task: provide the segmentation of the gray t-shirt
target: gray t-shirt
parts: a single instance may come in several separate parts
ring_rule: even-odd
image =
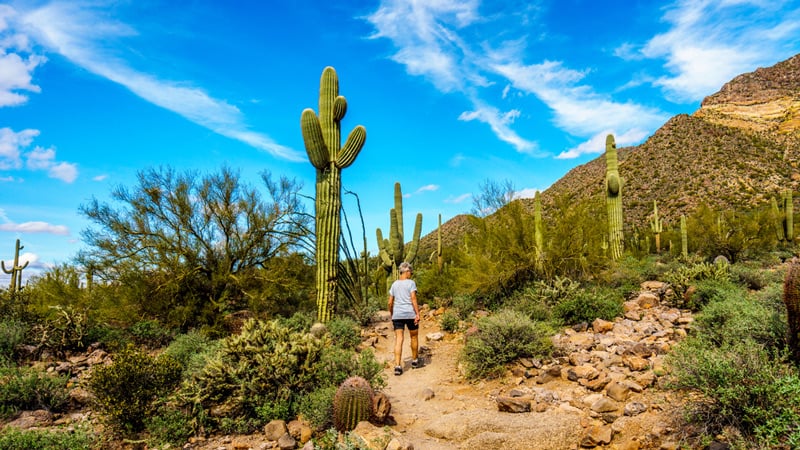
[[[414,319],[416,315],[411,299],[411,293],[417,291],[417,287],[415,281],[411,279],[407,279],[403,280],[398,280],[394,281],[390,289],[390,293],[394,298],[394,302],[392,319]]]

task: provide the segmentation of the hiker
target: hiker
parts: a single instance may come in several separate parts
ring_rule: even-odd
[[[394,350],[395,364],[394,374],[399,375],[403,374],[402,357],[402,350],[404,339],[404,331],[407,326],[409,331],[412,357],[411,367],[416,368],[420,366],[418,355],[418,341],[420,314],[416,296],[417,288],[415,281],[411,279],[412,273],[412,265],[404,261],[399,267],[399,279],[393,282],[389,291],[388,306],[395,332],[395,346]]]

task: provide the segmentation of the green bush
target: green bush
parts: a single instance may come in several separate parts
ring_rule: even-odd
[[[358,324],[352,319],[348,317],[343,317],[339,316],[334,318],[327,323],[326,326],[332,340],[333,344],[345,349],[354,349],[361,343],[360,328]]]
[[[553,307],[553,315],[566,324],[576,324],[584,322],[590,323],[598,318],[610,321],[619,316],[623,313],[623,300],[616,291],[609,289],[602,289],[598,288],[591,290],[581,290],[577,292],[571,297],[561,301]]]
[[[143,320],[134,324],[128,331],[133,338],[135,343],[141,346],[151,349],[156,349],[164,347],[171,342],[176,332],[167,328],[156,320]]]
[[[94,438],[88,433],[80,429],[76,430],[19,430],[13,427],[8,427],[0,431],[0,450],[89,450],[95,448],[94,443]]]
[[[149,436],[149,441],[155,447],[162,444],[168,444],[180,446],[186,442],[194,433],[194,421],[191,414],[183,410],[167,405],[161,405],[153,414],[145,418],[144,424]]]
[[[781,360],[777,360],[758,343],[749,339],[721,346],[701,337],[690,337],[683,341],[666,359],[671,374],[668,386],[677,389],[686,389],[703,394],[705,400],[691,404],[689,418],[703,425],[712,437],[727,427],[733,427],[748,439],[764,445],[766,439],[775,442],[800,441],[800,431],[797,419],[800,415],[800,381],[791,367]]]
[[[377,361],[371,349],[366,349],[357,354],[350,350],[335,346],[324,349],[320,358],[313,368],[317,378],[316,382],[317,386],[337,386],[350,376],[359,376],[369,381],[373,389],[379,389],[385,386],[385,381],[382,374],[383,368],[382,364]]]
[[[465,375],[471,379],[496,376],[502,373],[506,364],[520,357],[545,356],[551,354],[553,347],[549,337],[553,330],[543,323],[531,321],[528,317],[521,313],[510,310],[503,310],[495,314],[480,319],[477,324],[478,332],[467,337],[465,345],[460,356],[465,368]]]
[[[113,357],[113,364],[106,366],[95,366],[89,385],[96,398],[98,409],[105,414],[110,424],[120,431],[137,432],[144,428],[144,419],[153,413],[156,406],[154,401],[172,392],[179,382],[182,367],[176,360],[168,356],[153,357],[132,347],[128,347]]]
[[[444,331],[452,333],[457,331],[459,327],[460,318],[457,312],[451,309],[445,311],[441,316],[439,320],[440,324],[440,328]]]
[[[16,360],[18,347],[25,342],[26,334],[29,328],[25,323],[19,320],[11,319],[0,320],[0,358],[4,358],[10,360]]]
[[[177,336],[164,351],[164,354],[173,358],[183,367],[183,374],[182,378],[187,378],[201,370],[204,365],[206,360],[212,356],[220,347],[220,342],[212,339],[199,332],[192,331]]]
[[[677,267],[665,273],[662,280],[671,285],[675,295],[672,300],[673,306],[691,309],[694,311],[699,311],[703,305],[702,301],[698,301],[693,297],[688,299],[685,295],[689,287],[702,280],[711,280],[723,282],[728,282],[732,281],[732,277],[729,264],[725,263],[714,264],[701,262]]]
[[[9,367],[0,367],[0,417],[8,417],[21,410],[45,409],[56,412],[61,411],[66,407],[68,400],[67,377],[50,375],[31,368],[11,366]]]
[[[336,385],[326,385],[310,392],[301,397],[298,403],[298,414],[308,421],[311,427],[317,431],[327,429],[333,425],[333,399],[338,388]]]

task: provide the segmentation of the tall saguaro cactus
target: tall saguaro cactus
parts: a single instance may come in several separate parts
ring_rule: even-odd
[[[416,217],[413,238],[406,253],[403,226],[402,194],[400,183],[396,182],[394,188],[394,201],[395,207],[390,210],[390,233],[388,239],[384,239],[381,229],[377,228],[376,232],[379,249],[379,254],[382,265],[387,274],[389,282],[398,279],[399,275],[398,271],[399,265],[403,262],[413,263],[416,258],[420,238],[422,222],[422,214],[418,213]]]
[[[438,274],[442,274],[443,270],[443,264],[442,241],[442,217],[440,213],[438,216],[437,239],[437,246],[431,256],[431,262],[434,258],[436,259],[437,271]]]
[[[315,227],[316,241],[315,255],[316,261],[316,287],[317,319],[324,323],[331,319],[337,299],[339,278],[338,269],[339,245],[341,230],[341,171],[352,164],[365,143],[366,131],[360,124],[352,130],[343,147],[341,143],[340,122],[347,110],[347,103],[344,97],[339,94],[338,76],[332,67],[326,67],[321,75],[319,101],[319,116],[310,108],[305,109],[301,116],[301,129],[307,154],[316,171]]]
[[[535,266],[537,270],[541,271],[543,268],[544,241],[542,227],[542,207],[541,203],[540,192],[537,190],[534,197],[534,234],[535,256]]]
[[[654,233],[655,238],[656,252],[660,254],[660,236],[663,230],[663,220],[659,217],[657,205],[657,201],[654,200],[653,218],[650,223],[652,232]]]
[[[684,258],[688,257],[688,238],[686,218],[685,215],[681,215],[680,220],[681,249],[681,254]]]
[[[791,242],[794,240],[793,213],[793,195],[791,190],[786,190],[782,196],[783,208],[785,215],[784,222],[783,220],[784,228],[784,234],[786,241]]]
[[[21,267],[19,264],[19,258],[20,250],[25,247],[20,245],[20,240],[16,239],[15,250],[13,265],[10,269],[6,269],[4,261],[0,261],[0,268],[2,268],[3,272],[11,275],[9,290],[11,293],[15,293],[21,288],[22,282],[22,272],[28,265],[30,261],[26,261]]]
[[[618,168],[618,162],[616,145],[613,135],[609,134],[606,139],[606,161],[607,165],[606,176],[606,199],[608,219],[609,243],[612,259],[616,260],[622,257],[624,241],[623,228],[622,199],[622,181],[619,175]]]

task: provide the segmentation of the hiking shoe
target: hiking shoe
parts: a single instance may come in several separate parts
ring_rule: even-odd
[[[394,374],[397,376],[402,375],[403,371],[402,367],[400,366],[396,366],[394,370]]]
[[[411,366],[414,370],[415,369],[421,366],[419,359],[420,358],[416,358],[411,360]]]

